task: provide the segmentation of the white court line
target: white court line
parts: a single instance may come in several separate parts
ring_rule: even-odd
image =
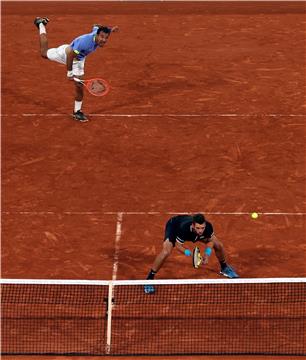
[[[122,226],[123,214],[122,212],[118,212],[117,215],[116,231],[115,242],[115,249],[113,266],[112,275],[112,281],[115,281],[117,278],[118,267],[119,259],[120,242],[122,231]]]
[[[255,2],[253,1],[260,2],[267,2],[265,3],[274,2],[285,2],[289,3],[294,1],[295,2],[305,2],[305,0],[194,0],[192,1],[199,2],[224,2],[222,3],[230,2],[234,2],[237,4],[238,2],[238,4],[242,2]],[[189,3],[187,2],[191,0],[151,0],[149,1],[158,2],[176,2],[176,1],[180,2],[184,2]],[[134,1],[138,2],[142,2],[145,0],[120,0],[122,2],[130,2]],[[107,2],[114,2],[119,1],[117,0],[104,0]],[[53,0],[47,0],[50,1],[55,1]],[[21,1],[19,0],[14,0],[17,1]],[[100,1],[104,1],[102,0],[97,0]],[[32,0],[28,0],[26,1],[30,1]],[[71,1],[73,0],[68,0]],[[83,0],[79,0],[81,1]]]
[[[250,215],[254,210],[250,211],[238,212],[220,212],[202,211],[198,210],[194,212],[186,211],[180,211],[176,212],[172,211],[141,211],[143,212],[135,211],[106,211],[102,212],[96,211],[65,211],[61,212],[45,211],[2,211],[1,213],[4,215],[60,215],[58,214],[67,215],[117,215],[116,241],[120,241],[121,232],[121,228],[123,215],[171,215],[188,214],[192,214],[198,212],[202,213],[206,215],[230,215],[237,216],[246,215]],[[257,215],[276,216],[305,216],[306,212],[256,212],[259,214]]]
[[[53,285],[86,285],[103,286],[116,285],[114,286],[123,285],[133,285],[156,284],[162,285],[183,284],[247,284],[288,283],[306,283],[306,277],[290,277],[288,278],[252,278],[218,279],[177,279],[143,280],[117,280],[116,282],[104,280],[83,280],[65,279],[67,280],[59,279],[16,279],[4,278],[0,279],[0,284],[39,284],[46,285],[44,284]]]
[[[202,3],[209,2],[222,2],[224,3],[229,2],[242,3],[255,2],[253,1],[260,2],[280,2],[289,3],[293,1],[293,0],[194,0],[192,1],[199,2],[204,2]],[[170,2],[177,2],[175,1],[182,2],[186,2],[186,3],[190,0],[150,0],[156,3]],[[123,3],[127,3],[136,1],[137,2],[142,2],[147,0],[119,0],[119,1]],[[65,0],[62,2],[77,2],[82,1],[84,0]],[[118,0],[101,0],[97,0],[97,2],[103,1],[110,2],[118,2]],[[294,0],[295,3],[296,2],[303,2],[306,0]],[[54,0],[44,0],[44,2],[54,2]],[[16,2],[21,0],[10,0],[10,2]],[[34,1],[32,0],[23,0],[23,2]],[[33,0],[36,1],[40,1],[38,0]]]
[[[103,117],[107,118],[122,117],[126,118],[149,117],[238,117],[236,118],[245,117],[306,117],[306,113],[304,114],[289,114],[267,113],[253,113],[249,114],[227,113],[210,113],[186,114],[164,113],[155,113],[149,114],[145,113],[139,114],[98,114],[92,113],[94,114],[88,114],[88,116],[93,117]],[[51,113],[21,113],[19,114],[2,114],[1,117],[62,117],[69,116],[69,114]]]
[[[192,1],[199,2],[204,2],[202,3],[209,2],[224,2],[222,3],[231,2],[241,3],[246,2],[255,2],[253,1],[260,2],[286,2],[288,3],[293,2],[293,0],[194,0]],[[189,3],[187,2],[191,0],[151,0],[149,1],[159,3],[168,2],[184,2]],[[128,3],[131,2],[143,2],[147,0],[119,0],[120,2],[124,3],[124,2]],[[110,2],[118,2],[118,0],[101,0],[97,0],[97,2],[101,1]],[[75,2],[82,1],[84,0],[65,0],[62,2]],[[296,2],[303,2],[306,0],[294,0],[295,3]],[[44,2],[54,2],[54,0],[44,0]],[[10,0],[10,2],[16,2],[21,0]],[[32,0],[23,0],[23,2],[32,1],[34,1]],[[39,1],[40,0],[33,0],[35,1]]]

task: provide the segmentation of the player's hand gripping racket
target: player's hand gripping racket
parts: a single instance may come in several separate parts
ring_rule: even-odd
[[[82,80],[78,78],[74,77],[74,81],[78,82],[84,85],[86,88],[92,95],[97,96],[104,96],[109,92],[110,88],[110,87],[106,80],[99,78],[90,79],[86,80]]]
[[[200,253],[200,249],[197,247],[195,247],[193,251],[193,267],[195,268],[199,268],[201,265],[203,261],[203,259]]]

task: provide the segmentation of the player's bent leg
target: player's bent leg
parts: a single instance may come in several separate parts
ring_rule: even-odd
[[[213,248],[214,248],[217,259],[218,258],[221,268],[220,274],[226,277],[231,278],[239,278],[239,276],[231,266],[227,264],[226,260],[225,259],[225,251],[222,242],[218,240],[216,240],[215,239]]]
[[[47,53],[48,51],[48,42],[47,35],[45,34],[40,34],[40,51],[41,57],[42,57],[46,59],[48,59]]]
[[[83,90],[83,85],[80,83],[75,82],[75,101],[73,114],[73,118],[78,121],[83,122],[87,122],[88,120],[87,116],[81,111],[82,103],[84,95]]]
[[[65,49],[69,46],[67,43],[56,48],[49,48],[47,51],[47,58],[52,61],[54,61],[61,64],[66,65],[66,54]]]
[[[154,262],[148,278],[153,279],[155,275],[159,270],[162,266],[165,261],[171,253],[173,249],[173,244],[168,240],[170,239],[166,239],[163,244],[163,246],[162,250],[157,256]],[[144,292],[147,294],[153,294],[155,293],[155,289],[153,285],[144,285]],[[154,276],[149,276],[154,272]]]
[[[75,85],[75,101],[83,101],[84,94],[83,85],[84,84],[74,81]]]
[[[89,120],[88,119],[86,115],[82,112],[82,106],[84,95],[84,87],[82,83],[75,82],[75,101],[74,105],[73,118],[81,122],[85,122]],[[84,71],[85,59],[81,60],[74,60],[73,62],[73,66],[72,68],[74,76],[80,79],[84,76]]]
[[[213,243],[213,248],[215,252],[216,256],[220,263],[225,263],[225,252],[224,247],[221,241],[219,240],[214,240]]]
[[[170,239],[166,239],[163,244],[163,246],[162,250],[156,258],[153,264],[153,265],[152,269],[157,272],[158,272],[160,268],[161,268],[165,261],[171,253],[173,249],[174,246],[173,245],[169,240]]]
[[[34,20],[34,25],[38,28],[40,37],[39,36],[40,47],[40,51],[41,55],[43,58],[47,58],[48,42],[46,31],[46,25],[48,24],[49,20],[47,17],[36,17]]]

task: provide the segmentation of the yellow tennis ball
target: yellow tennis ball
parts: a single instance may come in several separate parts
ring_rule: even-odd
[[[253,212],[251,215],[252,219],[257,219],[259,215],[258,214],[257,212]]]

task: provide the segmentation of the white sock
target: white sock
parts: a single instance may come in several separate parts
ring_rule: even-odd
[[[39,34],[46,34],[46,29],[43,23],[40,23],[39,26]]]
[[[74,112],[76,112],[80,110],[81,110],[82,105],[82,101],[75,101]]]

